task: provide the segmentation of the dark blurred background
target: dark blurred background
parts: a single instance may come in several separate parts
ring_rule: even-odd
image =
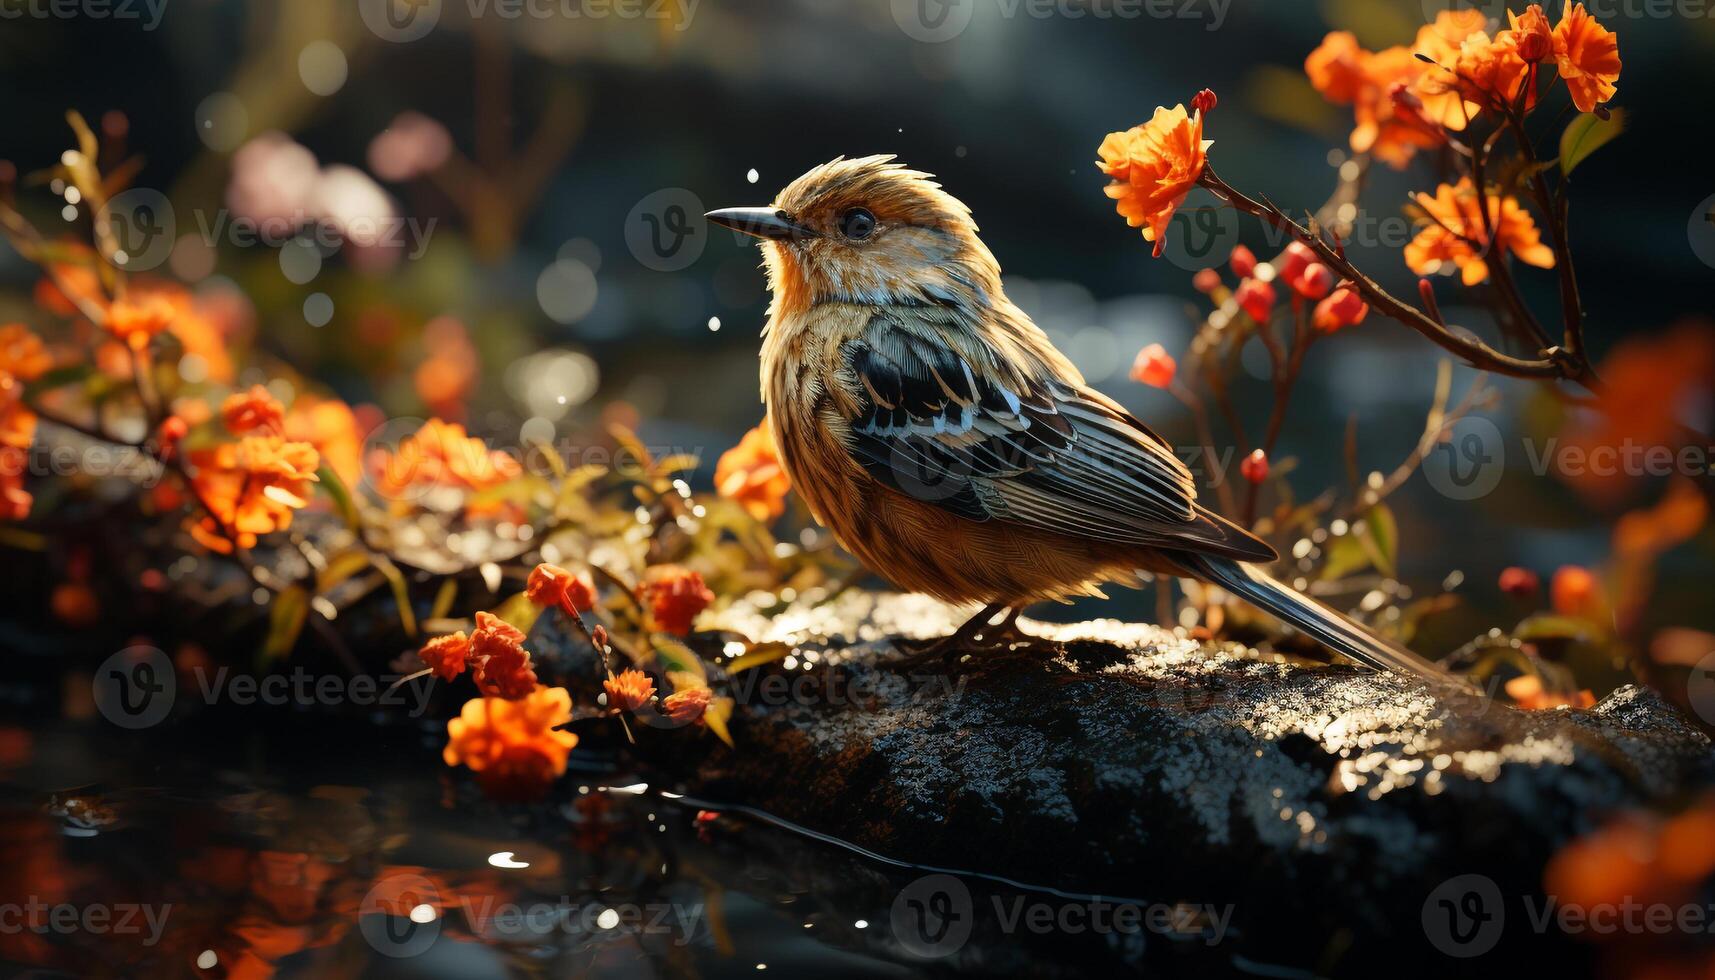
[[[228,334],[351,401],[394,415],[453,414],[500,445],[581,431],[603,418],[635,422],[646,443],[701,451],[705,485],[716,456],[760,417],[755,358],[767,300],[755,248],[699,221],[705,208],[766,203],[783,183],[831,156],[887,152],[935,175],[970,206],[1008,276],[1008,290],[1094,381],[1182,445],[1194,442],[1188,412],[1167,394],[1127,380],[1132,355],[1152,341],[1179,355],[1203,313],[1190,274],[1220,261],[1236,235],[1266,258],[1281,244],[1227,214],[1212,252],[1159,258],[1114,212],[1093,162],[1101,137],[1211,87],[1221,99],[1208,124],[1212,160],[1228,183],[1301,214],[1328,199],[1351,126],[1350,109],[1328,105],[1306,83],[1302,60],[1332,26],[1353,30],[1368,48],[1408,43],[1436,2],[1184,0],[1128,8],[1021,0],[720,2],[440,0],[403,27],[355,0],[114,0],[57,13],[48,0],[0,0],[4,156],[22,176],[51,165],[72,140],[63,113],[74,108],[144,161],[134,184],[166,195],[177,233],[158,270],[226,300]],[[1574,183],[1573,236],[1597,356],[1710,314],[1715,228],[1694,220],[1714,192],[1702,134],[1715,86],[1715,17],[1651,16],[1613,0],[1596,14],[1619,34],[1628,134],[1581,166]],[[1443,647],[1495,618],[1497,570],[1602,560],[1617,513],[1652,499],[1648,485],[1597,495],[1533,471],[1520,439],[1555,437],[1567,412],[1533,385],[1504,382],[1494,421],[1506,435],[1505,473],[1489,494],[1453,501],[1418,475],[1394,499],[1401,523],[1402,579],[1432,593],[1459,571],[1474,593],[1468,617],[1446,628]],[[1392,470],[1421,432],[1441,352],[1398,324],[1375,317],[1313,350],[1277,455],[1300,458],[1291,483],[1302,497],[1344,481],[1343,432],[1355,414],[1363,469]],[[1669,555],[1652,620],[1709,628],[1707,542]],[[305,211],[355,230],[344,248],[236,242],[223,222]],[[1397,233],[1406,193],[1434,186],[1428,170],[1371,169],[1363,211]],[[34,269],[0,245],[1,316],[29,320]],[[1357,262],[1397,293],[1415,289],[1393,242],[1356,239]],[[1551,323],[1558,318],[1553,274],[1521,268],[1526,295]],[[1256,428],[1267,413],[1266,357],[1245,360],[1259,376],[1239,400]],[[1684,401],[1681,420],[1707,432],[1710,390],[1699,386]],[[1486,333],[1484,315],[1460,308],[1450,279],[1440,289],[1449,319]],[[948,40],[932,40],[940,13],[969,24]],[[382,218],[380,240],[363,241],[364,218]],[[36,193],[39,225],[56,220]],[[1108,614],[1148,609],[1137,597]]]

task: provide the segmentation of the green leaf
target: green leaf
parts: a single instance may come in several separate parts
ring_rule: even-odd
[[[1560,640],[1579,640],[1589,635],[1591,631],[1590,624],[1580,619],[1547,613],[1532,614],[1519,623],[1512,634],[1517,639],[1527,641]]]
[[[654,652],[666,671],[679,671],[693,674],[706,687],[707,681],[707,669],[702,659],[688,647],[664,634],[657,634],[652,638]]]
[[[336,509],[349,529],[356,531],[360,531],[360,517],[354,500],[348,488],[335,470],[325,465],[318,468],[318,476],[321,487],[333,501]]]
[[[728,728],[727,723],[734,709],[734,699],[727,697],[712,698],[702,718],[708,728],[730,748],[736,748]]]
[[[543,609],[531,601],[525,592],[519,592],[505,600],[497,607],[491,611],[493,615],[501,619],[520,631],[526,633],[530,631]]]
[[[1374,565],[1387,576],[1396,575],[1398,540],[1397,520],[1385,504],[1377,503],[1364,515],[1362,541]]]
[[[66,385],[82,381],[91,375],[93,369],[90,363],[63,366],[49,370],[24,386],[24,395],[25,399],[35,399],[43,392]]]
[[[370,557],[372,562],[388,581],[395,598],[401,624],[407,636],[413,638],[418,635],[418,628],[407,585],[402,573],[390,558],[380,553],[372,553]]]
[[[1616,109],[1610,111],[1606,120],[1593,113],[1580,114],[1561,134],[1559,156],[1562,173],[1568,176],[1577,165],[1601,147],[1621,134],[1625,125],[1625,110]]]
[[[306,590],[299,586],[291,586],[275,596],[269,611],[269,631],[259,655],[260,662],[264,665],[286,656],[295,645],[309,612],[309,596]]]
[[[778,642],[767,642],[752,646],[747,652],[735,658],[727,664],[728,674],[734,674],[780,660],[790,654],[793,648],[789,644]]]
[[[431,608],[428,619],[441,619],[447,616],[456,597],[458,586],[456,578],[448,577],[442,582]]]
[[[1322,580],[1338,580],[1369,567],[1373,564],[1373,558],[1369,550],[1355,533],[1330,538],[1325,549],[1327,556],[1321,574]]]

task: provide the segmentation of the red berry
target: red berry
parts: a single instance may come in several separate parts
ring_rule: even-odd
[[[1255,449],[1241,462],[1240,471],[1244,479],[1253,484],[1260,484],[1267,478],[1269,470],[1269,463],[1266,455],[1262,449]]]

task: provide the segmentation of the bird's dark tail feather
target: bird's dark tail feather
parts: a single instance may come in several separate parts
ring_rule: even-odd
[[[1448,671],[1398,645],[1376,636],[1340,613],[1272,578],[1255,566],[1222,558],[1196,554],[1181,554],[1180,559],[1196,577],[1217,585],[1302,631],[1332,649],[1369,667],[1439,681],[1453,679]]]

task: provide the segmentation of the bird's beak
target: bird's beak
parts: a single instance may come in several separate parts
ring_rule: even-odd
[[[739,207],[716,210],[706,213],[705,218],[715,223],[756,237],[773,240],[818,237],[813,230],[797,223],[786,211],[769,207]]]

